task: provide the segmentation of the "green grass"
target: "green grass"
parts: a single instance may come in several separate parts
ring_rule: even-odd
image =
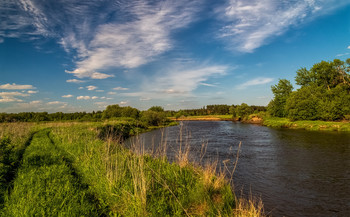
[[[109,208],[110,214],[116,214],[124,216],[140,216],[144,215],[155,216],[180,216],[193,215],[200,213],[207,215],[229,214],[232,210],[235,204],[234,195],[229,184],[222,180],[219,185],[215,181],[216,177],[214,173],[211,174],[210,181],[202,179],[204,170],[196,168],[189,164],[182,166],[178,164],[169,164],[165,158],[155,158],[144,152],[138,154],[137,150],[142,150],[142,147],[133,147],[134,151],[125,148],[116,142],[110,140],[106,142],[102,142],[96,139],[96,132],[93,128],[89,130],[83,129],[80,125],[73,128],[58,128],[53,130],[53,137],[55,142],[60,148],[64,149],[72,155],[75,159],[73,165],[77,168],[78,173],[83,175],[85,182],[90,184],[90,188],[105,206]]]
[[[308,130],[312,130],[316,131],[318,130],[337,131],[350,131],[350,123],[348,122],[343,122],[311,121],[290,121],[289,119],[285,118],[269,117],[265,117],[264,120],[263,124],[266,126],[280,128],[302,129]]]
[[[184,116],[177,119],[186,120],[232,120],[232,115],[203,115],[201,116],[186,116],[186,117]],[[170,117],[170,119],[174,120],[177,118],[173,117]]]
[[[241,207],[236,199],[231,186],[223,174],[215,174],[215,164],[202,168],[188,162],[187,153],[182,153],[177,162],[170,164],[164,155],[159,155],[166,146],[151,153],[145,151],[145,147],[141,144],[137,143],[128,148],[116,141],[116,137],[105,135],[101,137],[101,132],[108,126],[117,125],[116,130],[121,131],[134,132],[138,126],[119,127],[125,122],[114,121],[107,123],[96,122],[92,123],[47,123],[30,127],[25,133],[19,126],[17,134],[23,131],[21,142],[17,141],[22,152],[16,163],[17,169],[11,170],[15,173],[10,183],[6,183],[6,188],[1,194],[4,200],[0,209],[0,216],[236,216]],[[4,130],[0,132],[1,138],[14,137],[16,130],[10,134]]]
[[[81,183],[70,162],[69,158],[54,145],[49,137],[49,130],[42,130],[34,135],[30,145],[26,150],[24,155],[22,164],[18,172],[9,196],[5,201],[2,216],[79,216],[83,215],[88,216],[98,216],[98,211],[93,196],[88,190],[85,184]]]

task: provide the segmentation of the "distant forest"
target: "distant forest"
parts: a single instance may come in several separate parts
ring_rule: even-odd
[[[146,111],[141,111],[130,106],[122,107],[118,105],[109,105],[104,111],[82,112],[68,113],[58,112],[54,113],[42,112],[32,112],[10,113],[0,113],[0,122],[29,122],[52,121],[97,121],[114,118],[130,118],[147,122],[151,122],[151,119],[160,119],[155,121],[161,123],[167,117],[193,116],[212,115],[232,115],[236,116],[236,114],[243,116],[248,114],[257,113],[262,111],[266,111],[266,107],[262,106],[249,106],[244,103],[240,105],[208,105],[199,109],[188,109],[176,111],[165,111],[161,106],[154,106]],[[153,125],[158,125],[155,123],[149,123]]]

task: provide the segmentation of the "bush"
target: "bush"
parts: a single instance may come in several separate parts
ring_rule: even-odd
[[[141,121],[145,123],[146,125],[151,126],[160,126],[165,125],[168,121],[168,120],[165,113],[163,112],[157,112],[148,110],[141,113]]]

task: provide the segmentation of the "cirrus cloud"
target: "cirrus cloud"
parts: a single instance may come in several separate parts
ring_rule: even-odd
[[[251,53],[256,49],[266,44],[273,38],[283,34],[291,28],[302,24],[329,11],[349,3],[346,1],[339,1],[331,0],[327,1],[317,0],[280,1],[270,0],[229,0],[226,5],[217,9],[217,13],[220,21],[224,23],[219,32],[218,37],[225,41],[229,49],[246,53]]]
[[[244,89],[251,86],[261,85],[269,83],[273,81],[274,80],[273,78],[269,78],[259,77],[260,78],[256,78],[248,81],[240,85],[236,86],[237,89]]]

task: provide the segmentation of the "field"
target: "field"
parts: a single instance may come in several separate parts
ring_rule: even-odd
[[[166,145],[150,152],[145,152],[145,147],[137,143],[128,148],[124,147],[122,141],[129,136],[146,130],[126,122],[96,123],[82,122],[78,123],[43,123],[39,124],[13,123],[0,125],[1,146],[0,171],[0,216],[258,216],[262,215],[262,204],[236,198],[229,181],[224,173],[216,174],[215,164],[209,164],[205,167],[201,167],[187,160],[187,151],[179,152],[177,162],[170,164],[162,153],[165,153]]]

